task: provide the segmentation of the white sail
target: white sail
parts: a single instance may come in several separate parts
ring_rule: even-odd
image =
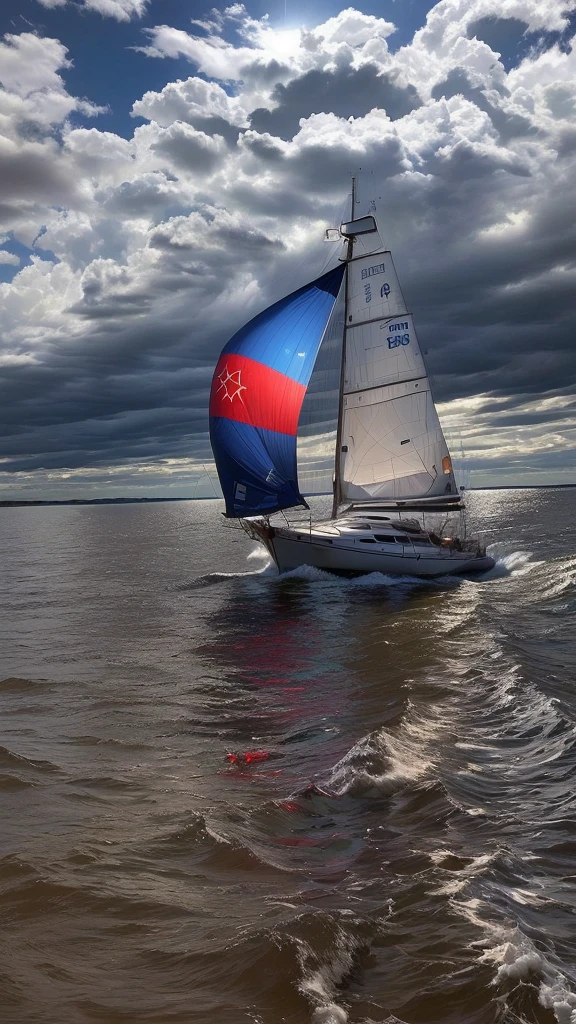
[[[424,362],[411,316],[407,311],[390,254],[388,251],[352,260],[348,268],[345,355],[339,484],[338,495],[341,502],[354,502],[432,497],[457,493],[450,457],[434,404]]]

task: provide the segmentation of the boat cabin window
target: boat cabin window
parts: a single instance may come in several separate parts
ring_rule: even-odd
[[[380,542],[397,543],[404,544],[411,543],[411,539],[404,535],[385,535],[375,534],[375,539]]]
[[[375,540],[372,538],[359,538],[359,542],[362,543],[375,543]]]

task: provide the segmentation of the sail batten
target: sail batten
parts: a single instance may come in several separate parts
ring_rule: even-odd
[[[246,517],[268,514],[305,503],[298,484],[296,458],[296,434],[301,407],[320,344],[342,282],[345,266],[340,266],[269,307],[238,331],[223,349],[214,373],[210,401],[210,438],[229,517]]]

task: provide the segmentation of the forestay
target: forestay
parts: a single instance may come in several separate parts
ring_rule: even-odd
[[[450,457],[434,404],[424,363],[411,316],[407,311],[389,250],[378,254],[351,260],[349,267],[340,463],[337,497],[340,502],[433,497],[457,492]]]
[[[301,406],[322,338],[343,279],[344,265],[340,264],[333,270],[289,295],[262,312],[236,333],[223,350],[213,376],[210,404],[210,436],[228,517],[245,517],[267,514],[305,503],[298,486],[296,459],[296,435]]]

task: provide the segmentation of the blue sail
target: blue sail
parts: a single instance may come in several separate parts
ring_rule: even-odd
[[[301,406],[322,338],[342,282],[345,267],[341,264],[315,281],[290,294],[259,314],[236,333],[223,350],[214,373],[210,401],[210,437],[228,516],[236,518],[267,514],[305,503],[298,486],[296,458],[296,435]]]

